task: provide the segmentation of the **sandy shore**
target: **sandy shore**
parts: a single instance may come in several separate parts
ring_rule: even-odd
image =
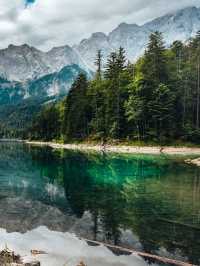
[[[38,146],[47,146],[51,147],[55,149],[64,149],[75,150],[88,151],[92,151],[114,153],[136,154],[158,154],[179,155],[200,155],[200,147],[191,147],[193,148],[185,147],[173,147],[145,146],[123,146],[111,145],[107,145],[104,147],[100,146],[102,145],[81,144],[62,144],[50,142],[29,141],[25,141],[25,143]]]

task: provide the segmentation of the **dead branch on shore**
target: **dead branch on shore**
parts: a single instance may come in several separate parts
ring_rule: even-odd
[[[127,255],[131,255],[131,254],[139,256],[145,259],[147,259],[152,260],[156,262],[168,264],[176,266],[198,266],[196,265],[185,262],[178,261],[173,259],[171,259],[150,254],[144,252],[140,252],[130,249],[117,246],[109,244],[96,241],[92,241],[87,239],[83,239],[89,244],[96,245],[98,246],[103,245],[105,246],[114,252],[121,252]]]

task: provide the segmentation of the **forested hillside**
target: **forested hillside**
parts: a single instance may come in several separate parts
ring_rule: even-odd
[[[117,51],[110,54],[105,67],[102,65],[103,59],[103,55],[101,51],[98,52],[96,62],[96,74],[94,80],[88,80],[84,74],[80,74],[72,86],[68,96],[61,102],[46,106],[34,120],[31,129],[28,130],[27,135],[30,139],[51,140],[63,140],[67,142],[90,140],[108,141],[113,140],[125,140],[150,141],[162,143],[167,143],[175,141],[187,141],[196,143],[200,143],[200,32],[197,33],[196,37],[185,43],[178,41],[174,42],[169,49],[165,48],[162,33],[156,32],[151,34],[145,53],[135,64],[131,63],[126,60],[126,52],[122,47]]]

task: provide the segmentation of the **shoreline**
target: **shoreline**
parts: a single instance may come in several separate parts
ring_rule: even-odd
[[[164,147],[156,146],[134,146],[118,145],[109,145],[101,146],[103,145],[81,144],[61,144],[52,142],[34,141],[25,141],[23,142],[30,145],[41,146],[47,146],[56,149],[76,150],[83,151],[92,151],[109,153],[113,153],[134,154],[153,154],[180,155],[200,155],[200,147],[178,147],[168,146]]]

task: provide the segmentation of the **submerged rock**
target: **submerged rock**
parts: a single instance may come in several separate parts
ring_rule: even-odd
[[[10,250],[6,247],[4,250],[0,251],[0,266],[40,266],[40,262],[38,261],[29,261],[23,262],[23,259],[19,256],[21,255],[17,255],[14,253],[15,252]]]

